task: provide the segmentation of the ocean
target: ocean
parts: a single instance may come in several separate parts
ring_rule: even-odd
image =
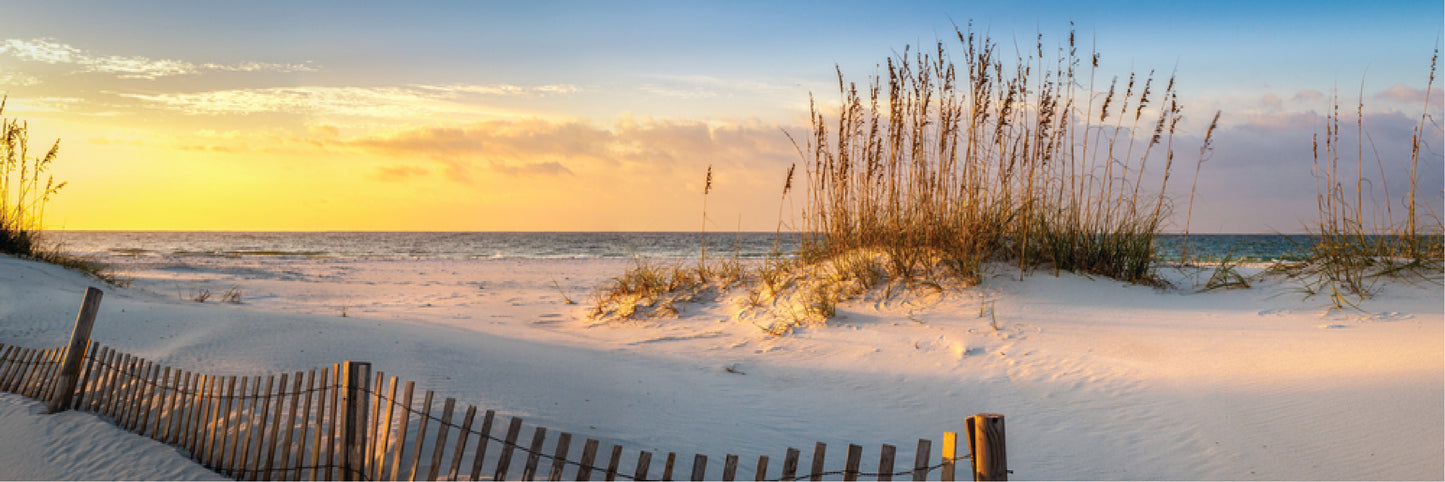
[[[59,243],[64,251],[118,261],[125,258],[190,258],[283,257],[385,259],[455,259],[578,258],[686,258],[699,256],[703,235],[696,232],[212,232],[112,231],[48,231],[46,240]],[[1188,237],[1190,259],[1210,260],[1231,256],[1239,261],[1257,262],[1295,259],[1316,240],[1308,235],[1253,234],[1193,234]],[[789,233],[749,232],[741,233],[707,233],[707,251],[716,256],[763,257],[773,253],[788,255],[797,251],[795,237]],[[1156,238],[1155,248],[1161,260],[1178,261],[1185,241],[1183,235],[1167,234]]]

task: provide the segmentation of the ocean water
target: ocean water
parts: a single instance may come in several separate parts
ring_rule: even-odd
[[[104,258],[277,258],[300,257],[395,259],[619,258],[680,258],[697,257],[704,237],[698,232],[184,232],[124,231],[47,231],[47,240],[60,243],[64,251]],[[1314,242],[1315,237],[1307,235],[1250,234],[1193,234],[1188,237],[1190,259],[1219,259],[1229,255],[1238,260],[1254,262],[1295,259]],[[745,233],[707,233],[708,253],[749,258],[763,257],[775,252],[786,255],[796,252],[796,238],[788,233],[753,232]],[[1161,259],[1168,261],[1179,260],[1184,244],[1183,235],[1162,235],[1156,238],[1155,249]]]

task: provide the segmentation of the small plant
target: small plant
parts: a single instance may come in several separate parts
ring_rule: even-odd
[[[238,286],[232,286],[222,293],[219,299],[220,301],[235,304],[242,304],[242,293]]]
[[[1236,270],[1239,263],[1232,250],[1220,260],[1207,281],[1202,291],[1211,291],[1217,289],[1221,289],[1250,288],[1251,286],[1247,279]]]
[[[212,296],[212,291],[206,288],[192,287],[183,294],[178,293],[178,295],[182,300],[203,303],[209,300]]]
[[[560,286],[560,284],[554,279],[552,283],[554,287],[561,295],[564,301],[564,304],[570,305],[575,303],[566,293]]]

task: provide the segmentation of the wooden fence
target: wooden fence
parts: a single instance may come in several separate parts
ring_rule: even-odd
[[[863,470],[863,447],[849,444],[841,468],[829,468],[825,443],[815,443],[809,466],[799,473],[802,453],[787,447],[779,467],[762,455],[748,468],[737,455],[727,454],[719,471],[709,472],[708,456],[696,454],[685,472],[677,454],[636,451],[624,461],[625,448],[613,444],[604,457],[597,439],[585,439],[576,455],[571,434],[536,426],[524,441],[522,418],[510,417],[505,423],[492,411],[468,405],[463,411],[454,398],[445,398],[438,412],[435,391],[426,390],[417,405],[415,383],[373,372],[369,363],[350,361],[307,371],[255,377],[206,375],[160,365],[88,340],[101,292],[90,287],[68,346],[41,350],[0,344],[0,389],[47,402],[52,413],[73,408],[94,413],[130,431],[182,449],[202,465],[237,480],[502,480],[507,479],[590,480],[594,478],[644,480],[734,480],[750,471],[754,480],[821,480],[825,477],[844,480],[900,478],[954,480],[959,460],[975,480],[1007,480],[1003,416],[979,414],[965,420],[970,453],[959,457],[956,434],[944,433],[939,463],[930,465],[933,442],[919,439],[912,466],[895,472],[896,446],[882,445],[872,470]]]

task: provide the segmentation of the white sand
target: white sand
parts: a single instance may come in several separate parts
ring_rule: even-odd
[[[742,455],[748,478],[757,454],[778,458],[788,446],[810,450],[814,440],[833,446],[830,470],[847,442],[862,444],[873,461],[879,443],[897,444],[901,456],[922,437],[939,441],[942,431],[961,431],[964,417],[984,411],[1007,415],[1009,464],[1018,479],[1445,479],[1445,294],[1439,284],[1389,282],[1357,312],[1328,311],[1323,296],[1306,298],[1294,282],[1270,280],[1250,289],[1195,294],[1183,272],[1165,271],[1185,289],[1162,291],[1107,280],[1039,272],[1021,282],[1014,270],[998,267],[982,286],[944,295],[922,293],[882,302],[871,296],[843,305],[830,325],[772,339],[736,316],[730,300],[686,305],[680,318],[593,326],[582,319],[589,290],[627,266],[623,260],[362,260],[245,258],[240,260],[193,258],[184,264],[139,259],[133,287],[107,290],[93,339],[169,365],[224,375],[255,375],[307,369],[348,359],[371,361],[374,369],[535,424],[636,449]],[[33,415],[33,403],[13,396],[0,398],[0,478],[193,478],[207,475],[174,450],[113,430],[90,414]],[[41,348],[62,345],[67,337],[87,279],[53,267],[0,256],[0,342]],[[243,292],[244,305],[180,301],[177,293],[203,287],[221,291],[234,285]],[[580,305],[565,305],[553,281]],[[979,317],[981,302],[995,315]]]

